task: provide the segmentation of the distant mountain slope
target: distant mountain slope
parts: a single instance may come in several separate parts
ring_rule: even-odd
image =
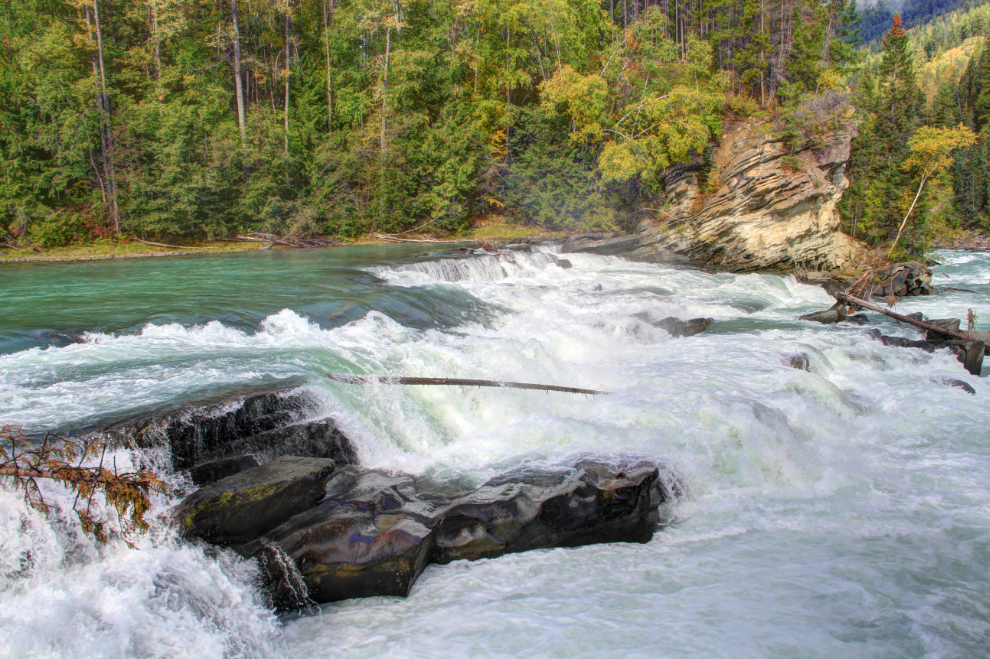
[[[860,35],[863,43],[879,47],[879,40],[890,27],[893,13],[901,13],[905,29],[925,24],[953,10],[979,6],[986,4],[986,0],[906,0],[902,2],[882,0],[875,2],[864,2],[860,8],[862,20],[860,26]]]

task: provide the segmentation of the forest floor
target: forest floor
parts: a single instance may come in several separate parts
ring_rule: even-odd
[[[80,262],[124,258],[139,258],[234,253],[259,250],[267,246],[257,242],[217,242],[203,241],[183,246],[165,247],[145,244],[125,238],[120,240],[104,239],[57,248],[36,250],[31,248],[17,249],[0,249],[0,263]],[[436,242],[495,242],[511,240],[517,238],[535,238],[558,239],[566,236],[567,232],[547,232],[537,227],[522,226],[495,220],[475,223],[469,230],[440,238],[431,236],[412,234],[398,236],[398,242],[421,242],[425,244]],[[395,240],[385,240],[368,236],[362,236],[347,244],[359,245],[394,244]],[[292,249],[277,246],[273,249]]]

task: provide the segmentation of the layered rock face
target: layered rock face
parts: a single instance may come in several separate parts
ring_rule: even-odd
[[[330,458],[340,464],[350,464],[356,461],[355,451],[330,418],[314,418],[313,402],[301,388],[279,388],[213,401],[206,401],[160,414],[133,419],[116,424],[105,431],[120,445],[141,448],[162,448],[167,449],[174,471],[190,470],[194,482],[201,485],[284,455]]]
[[[676,166],[666,173],[665,183],[668,205],[657,222],[641,222],[632,236],[586,235],[565,242],[564,251],[618,254],[637,260],[657,262],[684,259],[742,270],[802,267],[810,270],[837,269],[856,264],[864,252],[861,245],[840,231],[840,217],[835,208],[848,184],[843,172],[850,155],[850,142],[856,135],[851,116],[842,99],[820,100],[832,106],[811,109],[832,116],[840,128],[808,140],[796,150],[789,150],[773,125],[751,121],[730,125],[714,153],[714,166],[708,176],[715,177],[717,189],[701,189],[703,167],[700,158],[693,164]]]

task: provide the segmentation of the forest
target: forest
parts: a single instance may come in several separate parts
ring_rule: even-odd
[[[931,231],[988,227],[987,171],[990,56],[981,47],[987,23],[965,8],[940,16],[947,27],[925,47],[923,27],[907,33],[894,17],[874,54],[862,47],[856,0],[321,0],[0,0],[0,244],[51,247],[116,235],[172,241],[219,240],[246,231],[353,238],[375,231],[454,233],[489,215],[553,230],[617,229],[629,226],[643,210],[663,204],[663,170],[709,151],[726,121],[753,116],[787,131],[802,117],[797,108],[814,96],[843,93],[856,102],[860,122],[842,212],[851,233],[874,243],[891,239],[906,208],[913,208],[911,249],[922,249]],[[939,172],[918,173],[919,130],[953,130],[961,124],[978,138],[965,137]],[[928,92],[921,73],[962,47],[965,52]]]

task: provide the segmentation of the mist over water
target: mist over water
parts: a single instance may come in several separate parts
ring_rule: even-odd
[[[323,250],[156,261],[150,274],[145,263],[95,264],[1,271],[0,304],[13,311],[0,324],[0,422],[23,424],[34,432],[82,427],[265,383],[300,382],[352,440],[362,465],[478,482],[526,461],[558,461],[583,452],[647,454],[664,460],[682,479],[689,495],[676,506],[677,522],[645,545],[606,545],[530,552],[477,562],[428,567],[408,599],[374,598],[323,606],[318,614],[276,620],[261,604],[252,565],[224,552],[183,543],[159,522],[137,550],[92,547],[67,514],[52,523],[24,507],[17,493],[0,490],[0,656],[215,657],[546,657],[972,657],[985,655],[990,628],[990,384],[966,372],[951,354],[882,346],[854,325],[822,326],[796,321],[798,315],[832,305],[830,296],[789,276],[715,273],[578,254],[559,255],[574,266],[564,270],[549,253],[470,257],[397,248],[393,250]],[[897,311],[964,318],[969,307],[990,327],[990,255],[945,253],[935,284],[973,291],[901,301]],[[323,379],[322,372],[476,378],[556,384],[613,392],[593,398],[512,390],[346,385]],[[709,317],[715,321],[702,335],[674,339],[645,319]],[[914,338],[916,331],[873,316],[870,327]],[[811,372],[790,368],[788,357],[806,354]],[[967,382],[977,395],[944,384],[947,378]],[[119,460],[163,460],[120,452]],[[61,331],[79,343],[47,338]],[[179,492],[191,486],[172,476]]]

